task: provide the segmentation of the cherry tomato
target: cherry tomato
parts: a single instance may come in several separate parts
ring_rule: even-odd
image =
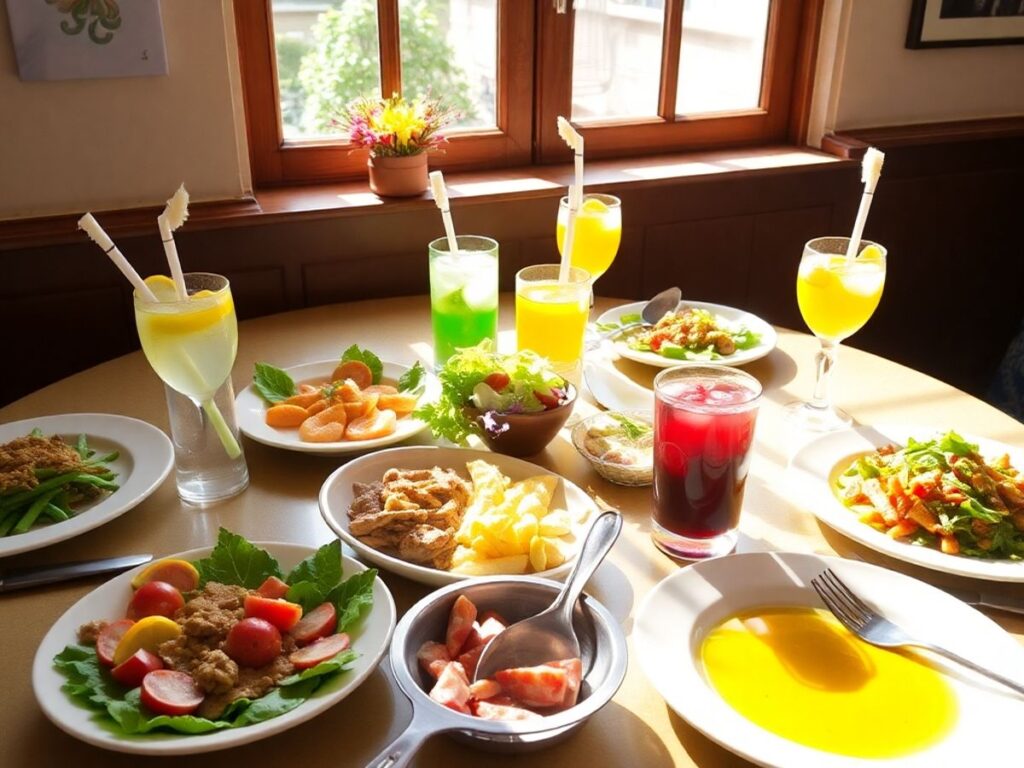
[[[509,385],[510,381],[509,375],[503,372],[499,371],[490,374],[484,379],[484,383],[496,392],[501,392]]]
[[[161,669],[149,672],[143,679],[141,685],[141,703],[151,711],[157,714],[176,715],[190,714],[196,710],[204,699],[203,691],[198,687],[192,677],[186,673],[172,670]]]
[[[284,598],[290,588],[288,584],[275,576],[270,576],[255,590],[264,597],[273,599]]]
[[[122,619],[109,624],[98,634],[96,642],[96,650],[99,661],[106,666],[114,667],[114,654],[118,644],[125,633],[135,622],[130,619]]]
[[[281,632],[286,632],[296,625],[302,616],[302,609],[300,605],[285,600],[273,599],[250,594],[244,598],[244,608],[245,616],[264,619],[272,624]]]
[[[560,399],[553,389],[547,393],[543,393],[535,389],[534,394],[547,410],[557,408],[561,403]]]
[[[127,611],[127,617],[136,621],[147,616],[158,615],[173,618],[175,612],[184,606],[184,599],[180,591],[169,583],[160,581],[150,581],[139,587],[134,594]]]
[[[292,629],[290,633],[298,645],[303,646],[313,642],[321,637],[325,637],[333,633],[337,625],[337,614],[335,606],[329,602],[325,602],[305,615]]]
[[[114,667],[111,671],[112,677],[123,685],[129,688],[138,687],[149,672],[163,668],[164,664],[159,656],[144,649],[139,649],[136,653],[120,664]]]
[[[228,656],[242,666],[257,668],[267,665],[281,653],[281,636],[279,631],[272,623],[260,618],[244,618],[232,627],[225,642],[224,649]]]

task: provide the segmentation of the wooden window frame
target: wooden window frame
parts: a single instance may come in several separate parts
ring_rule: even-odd
[[[366,173],[366,153],[332,139],[288,142],[282,135],[271,0],[233,0],[253,179],[257,186],[340,180]],[[532,152],[532,105],[534,20],[533,4],[515,0],[498,0],[496,128],[461,132],[451,136],[444,151],[431,158],[432,167],[446,170],[478,166],[503,167],[529,164]],[[399,92],[401,67],[397,46],[398,24],[398,0],[377,0],[382,93]],[[515,50],[522,55],[509,55]]]
[[[677,115],[676,100],[682,34],[683,0],[666,0],[657,115],[609,120],[589,120],[576,123],[585,137],[587,157],[617,157],[792,141],[801,144],[806,140],[806,127],[823,0],[773,0],[770,7],[759,105],[756,109],[690,115]],[[538,21],[538,108],[535,117],[538,162],[565,162],[567,149],[557,133],[555,117],[572,113],[572,59],[566,67],[557,53],[572,50],[575,13],[572,3],[563,15],[547,4],[540,6]]]
[[[756,109],[685,116],[676,114],[676,93],[682,33],[683,0],[666,0],[657,116],[577,123],[586,138],[588,158],[623,157],[735,146],[805,142],[823,0],[772,0],[768,21],[760,103]],[[558,13],[552,0],[498,0],[496,128],[451,135],[445,152],[432,157],[430,166],[442,169],[487,169],[568,161],[567,150],[557,133],[556,116],[571,114],[572,90],[572,50],[575,15],[571,0],[565,13]],[[257,187],[350,179],[365,174],[366,153],[332,139],[287,142],[282,135],[272,20],[271,0],[234,0],[235,15],[253,179]],[[401,79],[397,40],[398,0],[377,0],[382,92],[397,91]]]

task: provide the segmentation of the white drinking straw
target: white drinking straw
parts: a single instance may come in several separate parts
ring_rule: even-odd
[[[184,223],[188,216],[189,194],[182,183],[167,204],[164,210],[158,217],[158,225],[171,275],[174,282],[178,300],[186,301],[188,296],[183,274],[174,239],[172,233]]]
[[[568,213],[559,272],[559,282],[566,283],[569,278],[569,271],[574,240],[575,221],[582,202],[583,190],[583,165],[584,139],[563,116],[559,116],[557,120],[558,134],[574,152],[575,172],[575,184],[568,187]]]
[[[429,174],[430,184],[435,202],[441,213],[449,247],[449,252],[454,255],[459,251],[457,240],[452,218],[448,196],[442,172],[434,171]]]
[[[156,302],[157,298],[148,287],[95,219],[91,213],[87,213],[78,220],[78,228],[84,230],[87,234],[107,255],[129,281],[140,295],[147,301]]]
[[[858,255],[860,243],[875,189],[879,179],[884,160],[884,153],[870,146],[866,152],[862,162],[862,181],[865,186],[846,255],[849,262]]]

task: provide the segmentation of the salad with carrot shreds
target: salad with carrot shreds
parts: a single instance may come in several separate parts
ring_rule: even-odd
[[[856,459],[836,480],[837,494],[845,504],[860,515],[860,520],[896,539],[927,546],[938,546],[942,552],[981,558],[1024,559],[1024,475],[1011,465],[1008,454],[989,460],[980,455],[978,445],[968,442],[953,430],[937,439],[920,441],[910,438],[906,446],[889,445]]]
[[[745,327],[726,322],[705,309],[687,307],[675,312],[667,312],[655,325],[630,333],[626,342],[631,349],[644,352],[653,352],[669,359],[688,360],[717,360],[734,354],[738,351],[752,349],[761,343],[761,336]],[[617,327],[641,320],[640,314],[628,314],[622,316],[616,324],[599,325],[599,330],[612,330]]]

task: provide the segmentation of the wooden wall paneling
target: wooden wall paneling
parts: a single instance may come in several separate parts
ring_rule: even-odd
[[[644,242],[642,274],[642,295],[651,295],[671,285],[679,285],[684,297],[742,307],[746,300],[746,276],[750,265],[754,218],[750,216],[736,216],[651,226],[647,230]]]
[[[754,216],[751,254],[747,276],[744,308],[775,324],[799,330],[805,330],[796,299],[796,276],[804,245],[812,237],[831,234],[832,205],[762,213]]]
[[[428,275],[424,258],[422,268],[413,268],[417,254],[405,251],[384,255],[377,254],[360,258],[347,258],[334,261],[322,261],[303,265],[306,305],[311,306],[331,303],[354,301],[391,296],[425,294],[428,289]]]
[[[0,300],[0,327],[5,329],[3,336],[4,356],[3,375],[0,379],[0,403],[9,402],[74,371],[81,370],[129,352],[138,346],[127,291],[115,286],[56,292],[42,292]],[[67,410],[74,411],[70,403]]]

